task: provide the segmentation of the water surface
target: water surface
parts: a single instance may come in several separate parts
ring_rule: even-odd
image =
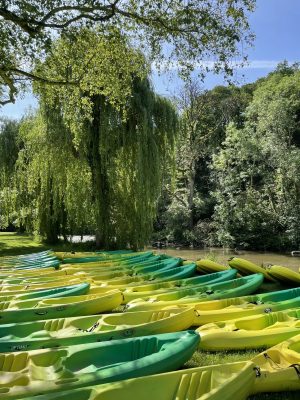
[[[268,252],[241,251],[236,253],[234,250],[230,249],[217,248],[195,249],[164,248],[162,249],[154,249],[155,252],[160,253],[165,253],[172,256],[177,256],[189,260],[196,260],[205,258],[209,258],[222,264],[227,265],[227,262],[230,257],[238,257],[246,259],[260,265],[279,265],[287,267],[295,271],[299,272],[300,262],[300,257],[294,257],[288,254],[284,254]]]

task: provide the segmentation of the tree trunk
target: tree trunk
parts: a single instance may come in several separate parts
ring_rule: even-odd
[[[93,189],[93,193],[96,212],[96,229],[95,233],[96,239],[96,247],[99,248],[104,247],[106,250],[110,245],[110,213],[109,190],[109,186],[107,172],[105,164],[103,162],[99,144],[100,143],[101,127],[102,127],[101,118],[102,113],[105,106],[103,97],[98,95],[93,97],[93,119],[91,123],[90,148],[90,164],[92,173]]]
[[[195,177],[195,160],[193,159],[191,163],[190,169],[188,175],[188,181],[187,185],[188,193],[188,199],[189,221],[189,228],[193,230],[194,218],[193,214],[194,204],[194,197]]]

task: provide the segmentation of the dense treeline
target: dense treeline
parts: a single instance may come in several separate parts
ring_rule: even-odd
[[[300,73],[298,64],[290,66],[282,62],[274,72],[252,84],[241,86],[219,86],[205,92],[197,82],[189,83],[172,103],[154,94],[144,72],[145,62],[142,56],[136,52],[136,64],[130,63],[129,79],[117,90],[131,92],[130,101],[115,108],[100,90],[91,94],[86,90],[79,100],[75,91],[35,85],[35,91],[39,97],[40,106],[37,112],[23,117],[19,122],[2,119],[0,126],[0,174],[1,228],[15,228],[37,233],[50,242],[54,242],[60,235],[96,233],[98,245],[109,247],[130,245],[137,248],[147,242],[152,230],[152,223],[157,212],[153,239],[197,246],[210,245],[244,248],[282,250],[300,247]],[[77,48],[61,41],[55,52],[72,51],[74,58],[78,57],[78,52],[85,52],[84,42],[96,39],[87,35]],[[45,62],[50,75],[52,68],[65,69],[64,59],[58,64],[54,54],[55,64],[49,57]],[[176,132],[175,165],[171,163]],[[115,61],[122,60],[123,66],[125,55],[122,50]],[[162,187],[162,193],[156,208],[157,200]]]
[[[242,248],[280,250],[299,247],[300,241],[299,207],[300,203],[300,74],[298,64],[289,66],[284,62],[279,64],[276,71],[252,84],[240,87],[232,86],[215,88],[209,91],[203,91],[194,83],[189,85],[179,99],[179,104],[184,105],[181,115],[180,135],[177,148],[177,161],[175,191],[170,183],[165,186],[163,195],[160,201],[159,212],[154,239],[166,240],[180,244],[201,246],[205,245],[228,246]]]

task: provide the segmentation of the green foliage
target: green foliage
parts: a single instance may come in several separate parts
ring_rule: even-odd
[[[300,234],[299,227],[299,184],[300,180],[299,171],[300,165],[299,132],[300,98],[300,73],[296,71],[292,74],[282,73],[273,74],[258,86],[254,93],[253,100],[247,109],[245,127],[239,130],[234,124],[229,125],[226,134],[226,139],[220,152],[214,159],[213,166],[215,173],[216,185],[215,196],[217,203],[215,210],[215,220],[217,228],[217,239],[220,244],[227,245],[241,245],[245,247],[260,248],[282,249],[299,245]]]
[[[241,248],[282,250],[298,248],[300,243],[300,196],[300,73],[298,64],[289,65],[283,61],[274,72],[252,84],[240,88],[233,86],[224,87],[219,86],[209,91],[204,91],[195,84],[187,88],[179,103],[182,109],[176,157],[176,175],[175,190],[171,192],[170,185],[166,187],[161,203],[158,228],[163,229],[161,236],[181,244],[206,245],[218,245]]]
[[[13,194],[12,187],[12,182],[15,163],[17,159],[19,150],[22,145],[19,139],[18,133],[19,129],[19,124],[17,121],[6,119],[2,119],[0,122],[0,228],[7,228],[10,220],[9,214],[13,213],[13,207],[10,201]]]
[[[82,1],[72,0],[9,0],[0,0],[0,87],[2,94],[0,105],[14,101],[17,93],[24,90],[26,83],[34,81],[47,83],[56,86],[77,84],[79,82],[87,82],[89,75],[94,73],[94,63],[87,64],[83,75],[75,77],[65,76],[60,73],[51,76],[43,69],[32,71],[37,62],[50,55],[53,49],[52,43],[60,36],[76,41],[81,36],[82,28],[92,28],[104,35],[111,35],[117,39],[120,31],[135,46],[148,54],[151,59],[156,61],[158,69],[164,68],[166,64],[175,63],[182,75],[186,75],[203,60],[212,59],[216,61],[210,68],[202,67],[202,75],[207,68],[218,72],[222,71],[229,76],[232,72],[231,60],[244,56],[244,49],[252,42],[253,36],[249,33],[248,14],[254,10],[255,0],[197,0],[188,2],[177,0],[168,1],[138,0],[125,1],[91,0]],[[110,74],[107,64],[114,69],[113,64],[109,62],[102,68]],[[169,50],[164,52],[166,42]]]
[[[204,91],[197,82],[191,82],[176,101],[182,111],[180,122],[180,132],[176,148],[176,175],[175,190],[172,191],[170,187],[166,187],[165,191],[168,195],[163,198],[165,205],[161,210],[163,214],[161,218],[164,228],[163,234],[168,240],[186,244],[201,245],[207,245],[212,244],[211,233],[214,228],[211,218],[214,211],[215,202],[210,193],[213,188],[213,183],[210,178],[211,173],[209,165],[214,155],[225,138],[226,132],[226,127],[230,121],[234,121],[238,126],[243,126],[244,120],[244,111],[252,96],[252,91],[250,87],[240,88],[233,86],[226,87],[218,86],[210,91]]]
[[[141,54],[132,50],[120,35],[118,41],[115,35],[108,37],[85,29],[78,40],[59,40],[53,48],[52,56],[37,66],[37,70],[42,69],[50,76],[68,72],[71,64],[73,77],[82,74],[88,63],[93,65],[93,72],[78,85],[52,87],[36,83],[35,89],[40,101],[40,112],[24,120],[20,135],[24,145],[16,164],[15,185],[15,207],[18,217],[16,224],[25,226],[27,230],[40,234],[50,242],[56,241],[59,234],[88,231],[96,234],[97,244],[106,248],[130,246],[137,248],[142,247],[150,235],[156,211],[156,203],[160,192],[163,169],[172,155],[174,138],[177,130],[177,115],[169,101],[155,95],[146,77],[147,67]]]

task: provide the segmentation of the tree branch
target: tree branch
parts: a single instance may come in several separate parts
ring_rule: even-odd
[[[0,76],[7,87],[8,85],[9,93],[9,98],[6,100],[4,100],[0,101],[0,105],[2,105],[2,106],[6,104],[13,103],[15,102],[15,95],[17,91],[12,78],[7,75],[4,71],[0,69]]]
[[[21,70],[17,68],[12,68],[8,71],[13,73],[15,73],[14,74],[23,76],[34,81],[36,81],[51,85],[76,85],[80,82],[78,80],[76,81],[53,80],[33,74],[23,70]],[[1,68],[0,71],[1,73]]]

